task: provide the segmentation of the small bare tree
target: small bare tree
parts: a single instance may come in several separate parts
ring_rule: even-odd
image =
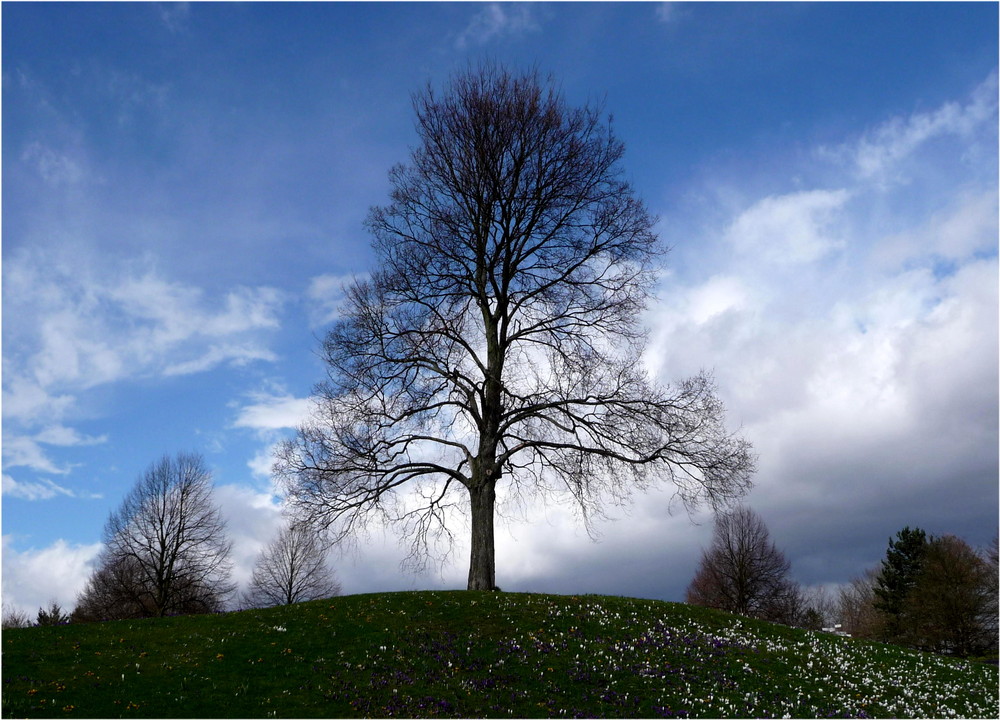
[[[77,618],[96,619],[210,612],[222,609],[234,586],[230,581],[230,542],[227,538],[225,522],[212,497],[211,475],[200,455],[179,454],[174,458],[166,456],[152,465],[138,481],[117,510],[111,513],[104,529],[104,544],[96,568],[78,602]]]
[[[32,622],[29,615],[24,611],[18,608],[4,605],[2,608],[2,619],[0,619],[0,629],[11,629],[26,628],[31,626]]]
[[[529,490],[568,494],[588,521],[609,502],[623,502],[633,489],[668,481],[689,507],[706,500],[716,507],[742,495],[749,486],[755,462],[747,442],[725,431],[723,408],[708,377],[699,375],[672,388],[655,383],[643,372],[641,314],[655,282],[660,247],[650,214],[621,175],[622,145],[595,107],[569,108],[552,83],[488,66],[458,75],[442,97],[429,87],[414,99],[420,143],[408,164],[391,169],[391,204],[371,210],[368,221],[379,266],[367,280],[350,286],[342,315],[322,344],[329,379],[317,387],[315,415],[278,452],[274,471],[285,483],[291,507],[310,524],[326,528],[334,541],[349,539],[371,519],[398,523],[412,542],[411,559],[426,560],[436,537],[450,542],[449,507],[458,506],[472,514],[468,589],[495,588],[494,518],[498,487],[514,496]]]
[[[277,538],[264,548],[256,561],[251,580],[244,594],[244,602],[250,607],[269,607],[325,598],[340,594],[341,589],[332,572],[326,564],[326,547],[314,531],[302,525],[292,523],[283,528]]]
[[[835,625],[838,614],[837,603],[830,595],[824,586],[816,586],[809,588],[803,588],[800,593],[801,611],[800,625],[806,629],[819,630],[825,627],[830,627]]]
[[[687,591],[686,598],[687,603],[716,608],[747,616],[792,624],[797,621],[802,597],[798,585],[789,578],[790,564],[782,552],[772,542],[766,526],[760,516],[747,507],[741,506],[731,511],[719,514],[716,519],[712,546],[703,552],[698,570]]]
[[[855,637],[870,639],[880,637],[883,631],[884,619],[875,606],[876,600],[875,590],[879,573],[877,568],[870,568],[861,575],[854,577],[849,583],[839,588],[837,605],[839,617],[843,631]]]

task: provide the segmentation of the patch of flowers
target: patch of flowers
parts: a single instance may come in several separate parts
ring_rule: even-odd
[[[982,666],[911,653],[903,665],[895,653],[888,662],[881,647],[816,633],[764,634],[739,618],[709,627],[691,619],[657,617],[654,604],[620,602],[611,610],[603,600],[532,598],[499,595],[484,601],[496,603],[494,615],[523,611],[525,601],[543,604],[539,625],[495,640],[471,626],[467,635],[418,633],[393,646],[381,644],[371,650],[372,662],[363,664],[370,691],[358,698],[353,682],[336,682],[348,673],[329,675],[328,698],[348,699],[359,714],[389,716],[520,715],[524,716],[801,717],[993,717],[1000,711],[989,673]],[[448,688],[448,697],[433,703],[425,691],[428,686]],[[954,677],[954,686],[941,691],[940,676]],[[373,662],[378,656],[391,662]]]

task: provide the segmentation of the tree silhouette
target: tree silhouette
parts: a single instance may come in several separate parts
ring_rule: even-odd
[[[97,566],[79,599],[73,619],[94,620],[210,612],[222,609],[226,598],[235,589],[230,580],[230,544],[220,509],[213,503],[211,477],[201,455],[179,454],[175,457],[165,456],[147,469],[117,509],[110,514],[104,529],[104,546],[98,558]]]
[[[258,556],[244,600],[250,607],[269,607],[325,598],[340,594],[340,587],[325,562],[326,549],[312,530],[302,525],[291,524],[285,526],[280,533]]]
[[[894,642],[904,640],[908,624],[906,599],[916,582],[927,546],[926,532],[919,528],[912,529],[907,526],[898,532],[895,540],[891,538],[874,588],[875,600],[875,607],[883,616],[883,634],[882,639]]]
[[[754,463],[749,444],[724,430],[722,407],[710,378],[702,374],[669,388],[655,384],[645,373],[640,359],[644,335],[638,319],[652,291],[661,247],[652,229],[655,222],[621,174],[623,146],[595,107],[570,108],[551,82],[491,65],[457,75],[442,97],[429,86],[413,99],[420,142],[407,164],[391,169],[391,203],[371,210],[367,223],[379,265],[370,277],[349,287],[343,313],[322,344],[328,378],[315,389],[316,413],[278,452],[274,471],[285,483],[291,507],[309,523],[327,528],[334,540],[348,540],[372,518],[397,523],[411,542],[411,561],[425,561],[435,539],[453,540],[447,521],[451,507],[461,506],[471,514],[470,590],[495,588],[494,516],[498,489],[515,495],[533,490],[569,494],[587,521],[609,502],[623,502],[633,489],[668,481],[688,506],[707,500],[715,507],[741,495],[749,486]]]
[[[747,616],[788,623],[796,623],[800,602],[799,588],[789,577],[790,563],[772,541],[764,521],[751,509],[742,506],[718,516],[715,523],[712,546],[703,553],[698,570],[687,591],[686,598],[687,603],[716,608]]]

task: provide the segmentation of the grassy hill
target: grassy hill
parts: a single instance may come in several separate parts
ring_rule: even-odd
[[[288,607],[215,615],[10,630],[2,634],[2,717],[335,717],[339,716],[640,717],[998,717],[998,668],[764,623],[687,605],[616,597],[456,592],[404,592],[340,597]]]

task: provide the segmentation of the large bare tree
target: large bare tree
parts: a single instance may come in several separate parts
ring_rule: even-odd
[[[799,587],[789,578],[790,562],[770,539],[769,532],[761,517],[748,507],[741,506],[716,516],[712,546],[703,553],[698,570],[687,591],[686,602],[729,611],[737,614],[791,624],[796,621],[801,598]]]
[[[307,520],[328,528],[334,539],[347,538],[372,517],[399,522],[412,541],[413,557],[426,557],[429,537],[453,538],[446,524],[449,506],[462,504],[471,514],[470,590],[495,587],[494,517],[498,486],[514,493],[536,487],[570,494],[586,518],[654,482],[672,483],[685,503],[719,505],[741,495],[749,486],[754,460],[748,443],[727,431],[712,380],[703,374],[667,388],[652,381],[643,370],[641,314],[651,294],[662,249],[653,230],[654,220],[622,175],[623,146],[597,107],[570,108],[552,82],[490,65],[456,75],[443,96],[428,87],[413,98],[419,142],[408,163],[391,169],[391,204],[371,209],[368,223],[379,265],[369,278],[349,287],[343,312],[322,345],[329,378],[316,388],[316,413],[278,453],[274,471],[285,481],[291,506]]]
[[[262,550],[256,561],[248,588],[244,594],[244,600],[250,607],[269,607],[325,598],[340,594],[340,587],[326,563],[326,548],[313,530],[303,525],[294,523],[284,526],[277,537]]]
[[[211,475],[202,457],[195,454],[179,454],[175,457],[166,456],[149,467],[115,511],[110,514],[104,529],[104,546],[98,558],[97,566],[78,602],[76,616],[80,619],[105,619],[210,612],[222,609],[234,586],[230,581],[230,544],[221,512],[213,500]]]

